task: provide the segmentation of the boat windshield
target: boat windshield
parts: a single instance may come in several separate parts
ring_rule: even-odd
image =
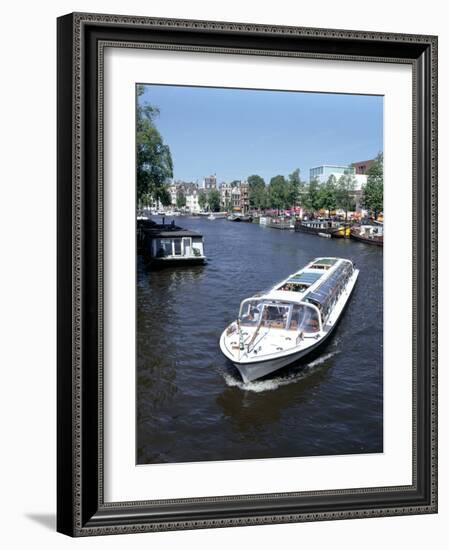
[[[316,309],[302,304],[294,305],[293,308],[289,329],[292,330],[296,330],[300,332],[309,333],[314,333],[320,330],[319,314]]]
[[[239,317],[239,321],[242,326],[247,326],[285,329],[290,330],[307,333],[314,333],[320,330],[319,312],[314,307],[304,304],[295,304],[280,302],[269,302],[261,300],[245,300],[242,304]]]
[[[269,302],[257,300],[245,300],[242,304],[240,311],[239,320],[242,325],[247,326],[262,326],[266,327],[286,329],[288,325],[290,312],[292,305],[287,303],[279,302]]]

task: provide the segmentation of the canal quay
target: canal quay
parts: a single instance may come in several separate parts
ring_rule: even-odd
[[[137,258],[137,443],[139,464],[382,452],[383,364],[382,324],[383,320],[383,248],[348,239],[321,238],[315,235],[290,231],[281,231],[253,223],[232,223],[226,220],[183,216],[176,219],[176,225],[202,235],[207,262],[203,265],[176,266],[156,270],[139,254]],[[315,258],[325,256],[340,257],[352,260],[360,271],[354,291],[337,327],[327,342],[312,354],[264,379],[244,384],[237,370],[220,352],[219,340],[224,328],[237,317],[241,301],[257,292],[271,287]]]

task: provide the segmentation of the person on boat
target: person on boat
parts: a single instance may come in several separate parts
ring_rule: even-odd
[[[309,319],[309,320],[306,327],[308,333],[309,332],[317,332],[319,329],[319,324],[317,319],[315,318],[317,317],[313,317]]]
[[[250,309],[249,314],[249,318],[251,321],[258,322],[260,318],[260,310],[255,306],[251,306]]]

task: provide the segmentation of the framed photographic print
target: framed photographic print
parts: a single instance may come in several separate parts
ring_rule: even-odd
[[[437,37],[78,13],[58,18],[58,531],[75,536],[427,513],[437,512],[436,217],[437,183]]]

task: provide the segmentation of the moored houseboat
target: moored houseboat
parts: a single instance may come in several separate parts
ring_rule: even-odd
[[[173,223],[169,224],[157,224],[151,220],[137,219],[137,239],[138,251],[146,256],[151,262],[159,265],[188,264],[200,264],[205,262],[203,239],[202,235],[197,232],[181,228]]]
[[[283,230],[295,230],[295,219],[290,217],[284,216],[279,217],[270,217],[267,221],[266,226],[271,228]]]
[[[383,224],[379,222],[375,224],[370,224],[354,226],[351,229],[350,237],[354,239],[363,242],[367,244],[379,246],[383,246],[383,238],[384,234],[383,229]]]
[[[315,219],[311,220],[298,220],[295,224],[295,231],[313,234],[328,234],[332,237],[341,238],[349,238],[350,234],[350,229],[348,225],[343,222],[327,219]]]
[[[239,222],[247,222],[251,223],[253,221],[253,217],[249,215],[232,213],[234,214],[232,214],[228,215],[227,219],[228,221]]]
[[[267,292],[257,294],[241,302],[238,318],[229,325],[223,332],[220,339],[220,350],[236,367],[245,383],[261,378],[296,361],[317,348],[328,338],[334,329],[349,299],[357,279],[359,272],[348,259],[326,257],[317,258],[298,271],[277,284]]]
[[[227,212],[211,212],[207,219],[212,220],[221,219],[225,219],[227,216]]]

